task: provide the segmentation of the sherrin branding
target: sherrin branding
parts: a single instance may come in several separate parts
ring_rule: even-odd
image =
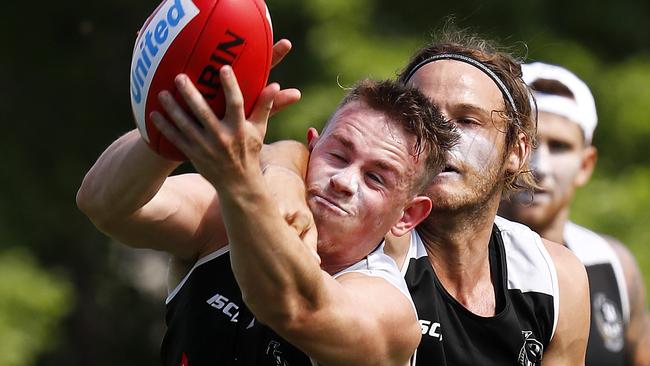
[[[150,148],[164,157],[175,160],[185,160],[183,154],[158,131],[149,117],[152,111],[164,112],[157,97],[162,90],[168,90],[185,109],[184,102],[177,93],[174,78],[184,72],[201,93],[217,116],[222,116],[225,110],[225,101],[219,77],[219,69],[225,65],[231,65],[236,76],[244,99],[244,108],[247,115],[251,112],[259,94],[267,83],[272,56],[273,36],[268,10],[263,0],[164,0],[146,21],[139,33],[134,46],[130,72],[130,99],[137,127]]]

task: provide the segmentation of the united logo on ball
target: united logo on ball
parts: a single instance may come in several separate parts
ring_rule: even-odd
[[[231,65],[239,83],[244,99],[246,114],[250,113],[258,96],[267,83],[271,64],[273,40],[270,16],[263,0],[164,0],[147,20],[140,31],[135,43],[130,72],[130,91],[131,103],[136,124],[143,138],[154,151],[169,159],[180,160],[186,159],[155,127],[149,116],[152,111],[164,112],[156,97],[161,90],[169,90],[184,107],[182,99],[177,93],[174,83],[174,77],[180,73],[187,74],[218,116],[222,117],[225,110],[225,102],[217,71],[224,65]]]

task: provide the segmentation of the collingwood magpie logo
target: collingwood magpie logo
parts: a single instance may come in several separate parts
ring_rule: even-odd
[[[280,349],[281,344],[278,342],[273,340],[268,343],[266,350],[266,355],[270,357],[273,361],[276,366],[289,366],[286,360],[284,360],[282,356],[282,352]]]
[[[535,339],[532,331],[522,331],[522,335],[524,338],[524,343],[520,351],[518,358],[518,366],[540,366],[543,353],[543,347],[542,343]]]
[[[599,332],[602,337],[606,349],[612,352],[618,352],[623,348],[624,342],[623,330],[624,330],[623,322],[621,314],[615,303],[602,293],[596,293],[593,299],[592,306],[592,316]]]

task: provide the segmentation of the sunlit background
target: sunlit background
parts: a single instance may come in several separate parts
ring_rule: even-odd
[[[99,233],[76,208],[74,196],[84,174],[104,148],[119,135],[134,127],[129,102],[128,74],[135,33],[158,2],[151,0],[73,1],[3,1],[0,19],[0,108],[3,130],[0,134],[0,312],[0,365],[152,365],[158,363],[158,350],[164,327],[164,282],[166,257],[145,251],[128,250]],[[646,284],[650,283],[650,58],[650,2],[634,0],[602,1],[554,0],[550,1],[410,0],[268,0],[276,36],[292,39],[295,51],[271,75],[272,80],[303,90],[303,100],[271,120],[269,139],[292,138],[303,140],[306,126],[320,127],[347,87],[362,77],[391,78],[406,63],[409,55],[452,15],[459,27],[468,27],[509,47],[519,57],[563,64],[585,79],[594,92],[600,118],[594,141],[601,154],[593,182],[580,192],[571,217],[577,222],[617,237],[629,246],[642,267]]]

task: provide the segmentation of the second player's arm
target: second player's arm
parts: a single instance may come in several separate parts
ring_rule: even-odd
[[[545,246],[550,254],[556,267],[559,287],[559,310],[558,319],[554,335],[547,349],[543,355],[542,364],[546,366],[575,366],[584,365],[590,322],[590,309],[588,281],[586,271],[582,263],[565,246],[543,239]]]

